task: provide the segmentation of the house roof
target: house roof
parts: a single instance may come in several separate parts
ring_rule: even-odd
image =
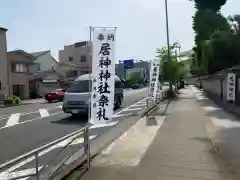
[[[50,50],[46,50],[48,51],[44,51],[29,53],[32,55],[36,57],[37,58],[45,54],[50,52]]]
[[[64,78],[64,76],[56,71],[54,70],[45,70],[47,71],[42,71],[36,74],[35,75],[36,80],[37,78],[41,78],[49,74],[52,74],[53,73],[57,75],[62,79]]]
[[[0,26],[0,30],[1,30],[6,32],[8,29],[1,27]]]
[[[42,51],[30,53],[32,55],[36,57],[37,58],[46,54],[52,51],[48,50],[46,51]],[[52,58],[55,62],[59,63],[56,59],[52,57]]]
[[[36,58],[36,57],[30,54],[25,51],[21,50],[12,50],[14,51],[10,51],[6,53],[20,53],[29,57],[33,59],[34,61]]]
[[[80,66],[70,63],[66,63],[62,62],[58,64],[60,65],[73,67],[77,67],[75,68],[79,67],[80,67]]]

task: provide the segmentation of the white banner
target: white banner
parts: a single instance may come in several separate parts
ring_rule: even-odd
[[[154,98],[152,99],[156,100],[156,98],[158,90],[159,75],[160,67],[160,60],[152,60],[151,62],[150,75],[150,79],[149,94],[149,98]]]
[[[227,86],[227,101],[235,101],[235,95],[236,79],[236,74],[234,73],[228,73]]]
[[[93,60],[92,65],[92,85],[91,106],[91,119],[90,123],[95,124],[106,124],[112,121],[114,106],[115,79],[115,39],[116,31],[114,27],[113,29],[94,29],[93,34],[93,52],[92,56]]]

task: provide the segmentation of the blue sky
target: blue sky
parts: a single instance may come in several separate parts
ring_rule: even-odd
[[[59,49],[63,48],[64,45],[70,44],[79,41],[89,39],[89,26],[117,26],[116,60],[121,60],[130,58],[146,60],[154,59],[156,47],[161,47],[166,45],[165,17],[164,4],[164,0],[72,0],[5,0],[0,7],[0,27],[8,28],[7,36],[8,46],[8,50],[21,49],[30,52],[45,50],[52,50],[53,56],[57,58]],[[179,41],[183,51],[188,50],[192,48],[194,35],[192,28],[192,17],[194,13],[193,4],[187,0],[169,0],[169,14],[170,36],[171,42]],[[236,14],[240,13],[240,0],[228,0],[228,2],[222,10],[225,15]]]

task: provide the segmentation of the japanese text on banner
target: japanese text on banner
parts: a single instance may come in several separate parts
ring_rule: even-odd
[[[160,67],[160,61],[158,60],[152,60],[151,63],[150,79],[149,95],[150,98],[155,99],[156,99],[158,88],[159,73]]]
[[[93,35],[93,52],[92,75],[92,82],[93,86],[92,86],[91,109],[91,123],[96,124],[105,124],[111,122],[113,116],[114,102],[115,68],[115,61],[114,57],[115,49],[114,44],[115,46],[115,29],[113,30],[94,30]]]
[[[227,88],[227,100],[230,101],[235,101],[235,89],[236,81],[236,77],[235,73],[228,73]]]

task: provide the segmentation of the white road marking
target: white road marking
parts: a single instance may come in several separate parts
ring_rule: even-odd
[[[143,108],[129,108],[125,110],[123,111],[132,111],[141,110]]]
[[[9,114],[4,115],[0,116],[0,118],[4,118],[9,117]]]
[[[46,109],[39,109],[40,116],[42,117],[46,117],[50,115]]]
[[[22,171],[17,171],[9,173],[5,172],[5,174],[0,173],[2,174],[0,174],[1,180],[6,180],[14,178],[21,176],[22,176],[34,173],[36,172],[36,168],[29,168],[31,169],[20,170]],[[19,179],[21,180],[26,180],[30,178],[28,177],[24,178]],[[39,166],[39,170],[41,170],[43,166]]]
[[[28,120],[21,122],[20,122],[16,125],[26,124],[24,123],[32,122],[36,120],[43,119],[43,117],[39,117],[37,118]],[[128,106],[128,107],[121,110],[114,114],[117,115],[125,111],[132,106]],[[62,111],[58,112],[57,112],[50,115],[51,116],[57,115],[60,114],[64,114],[64,112]],[[145,99],[147,98],[143,98],[143,99],[131,105],[134,105],[139,103]],[[1,130],[5,128],[9,128],[5,126],[4,127],[0,127],[0,131]]]
[[[126,114],[120,114],[114,115],[115,118],[122,117],[130,116],[134,114],[133,113],[130,113]]]
[[[8,117],[0,118],[0,120],[4,120],[9,118],[9,115]]]
[[[133,105],[130,107],[134,107],[145,106],[146,104],[145,102],[144,104],[139,104]]]
[[[5,175],[10,173],[16,169],[17,169],[34,160],[36,158],[33,156],[29,158],[11,167],[4,171],[5,172],[0,173],[0,179],[5,178],[3,177],[7,176]],[[77,136],[79,135],[75,135],[75,136],[69,138],[55,145],[50,147],[43,151],[39,153],[39,157],[40,157],[49,152],[57,148],[60,148],[65,146],[73,139]],[[84,142],[84,138],[78,138],[72,142],[69,146],[76,145]],[[95,134],[94,136],[90,136],[89,139],[91,140],[95,138],[96,136]],[[17,174],[17,176],[20,176],[20,174]]]
[[[118,121],[116,121],[106,124],[95,124],[90,126],[90,129],[100,128],[105,127],[115,126],[117,123],[118,125]]]
[[[20,113],[15,113],[17,114],[12,114],[6,124],[5,127],[14,126],[12,125],[18,124],[20,116]]]

